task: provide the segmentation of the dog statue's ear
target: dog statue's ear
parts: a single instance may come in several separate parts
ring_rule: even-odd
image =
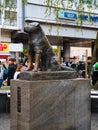
[[[38,27],[40,24],[37,22],[33,22],[29,24],[31,26]]]
[[[39,27],[39,23],[37,22],[33,22],[33,25],[37,27],[38,25]]]
[[[37,26],[41,25],[37,22],[33,22],[29,23],[27,22],[26,21],[25,26],[31,26],[29,25],[33,26]]]

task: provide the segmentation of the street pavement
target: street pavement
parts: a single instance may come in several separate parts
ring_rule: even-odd
[[[91,130],[98,130],[98,113],[92,113],[91,120]]]
[[[10,130],[10,114],[0,114],[0,130]],[[91,120],[91,130],[98,130],[98,113],[92,113]]]
[[[0,114],[0,130],[10,130],[10,114]]]

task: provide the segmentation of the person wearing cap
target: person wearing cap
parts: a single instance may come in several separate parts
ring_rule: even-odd
[[[98,80],[98,62],[97,62],[93,65],[92,76],[92,85],[95,85]]]

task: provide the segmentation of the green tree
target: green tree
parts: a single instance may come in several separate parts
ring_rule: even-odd
[[[98,8],[98,4],[97,0],[46,0],[44,1],[47,6],[46,11],[46,16],[52,15],[51,14],[53,10],[54,15],[55,14],[57,22],[59,19],[59,11],[62,10],[67,10],[76,11],[78,15],[76,22],[77,25],[79,25],[79,27],[83,24],[83,20],[84,20],[85,13],[87,13],[89,17],[88,20],[90,22],[92,22],[90,15],[92,14],[92,15],[94,14],[94,10],[97,10]]]

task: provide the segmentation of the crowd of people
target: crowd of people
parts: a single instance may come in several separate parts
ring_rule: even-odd
[[[85,78],[85,62],[84,61],[80,61],[72,60],[73,61],[68,61],[62,62],[64,63],[60,65],[67,66],[73,68],[74,71],[75,69],[76,73],[77,71],[78,77],[82,77]]]
[[[0,61],[0,87],[5,86],[10,86],[11,79],[19,79],[19,76],[20,72],[24,71],[25,69],[26,71],[26,65],[25,67],[22,63],[18,64],[16,63],[16,59],[14,58],[10,58],[6,64],[6,65]]]
[[[75,58],[74,57],[72,61],[66,61],[61,64],[67,66],[68,66],[72,68],[76,71],[79,78],[86,78],[86,74],[87,74],[88,74],[88,79],[90,75],[91,86],[92,84],[92,86],[96,85],[96,84],[98,80],[98,60],[93,63],[92,66],[91,65],[92,62],[91,57],[88,57],[87,64],[87,70],[86,69],[86,62],[84,61],[80,61]],[[87,71],[88,72],[87,73],[85,72]],[[89,67],[93,67],[91,68]]]
[[[7,63],[6,65],[0,61],[0,87],[5,86],[10,86],[11,79],[19,79],[19,76],[20,72],[24,72],[23,71],[28,69],[28,62],[26,58],[23,63],[17,64],[16,59],[14,58],[10,58]],[[83,61],[80,61],[74,58],[73,60],[69,62],[69,61],[62,62],[61,65],[66,66],[73,68],[77,73],[79,78],[80,77],[85,78],[85,64],[87,64]],[[98,80],[98,62],[97,62],[93,65],[92,72],[92,85],[95,85]],[[89,70],[90,68],[91,58],[89,63],[88,61],[87,68],[89,69],[87,70],[89,74]]]

